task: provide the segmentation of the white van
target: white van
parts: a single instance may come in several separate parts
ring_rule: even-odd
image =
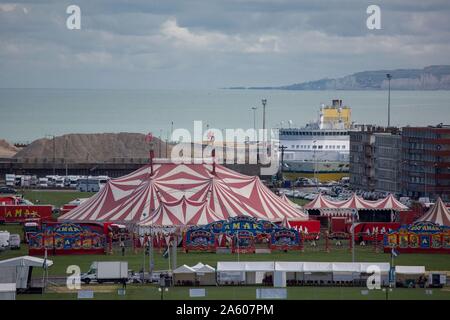
[[[9,246],[10,233],[7,231],[0,231],[0,251],[2,251],[8,248]]]
[[[13,187],[15,186],[15,174],[6,174],[5,176],[5,180],[6,186]]]
[[[10,249],[14,250],[15,249],[20,249],[21,239],[19,234],[10,234],[9,241],[9,245]]]
[[[110,178],[107,176],[98,176],[97,178],[98,180],[100,189],[104,187]]]
[[[48,187],[48,178],[39,178],[39,187],[45,188]]]
[[[56,177],[55,178],[55,187],[60,188],[64,188],[65,185],[65,181],[63,177],[58,176]]]
[[[77,182],[79,178],[78,176],[69,176],[69,187],[72,188],[76,188],[77,186]]]

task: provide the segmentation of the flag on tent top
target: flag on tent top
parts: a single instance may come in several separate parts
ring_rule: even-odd
[[[393,257],[397,257],[399,254],[399,252],[394,248],[392,248],[391,253],[391,254]]]
[[[153,135],[151,132],[149,133],[145,136],[145,141],[147,142],[151,142],[153,139]]]
[[[163,254],[163,258],[167,259],[169,256],[169,247],[170,249],[169,245],[166,250],[165,250]]]
[[[47,269],[47,248],[45,248],[44,258],[43,263],[43,268],[46,269]]]

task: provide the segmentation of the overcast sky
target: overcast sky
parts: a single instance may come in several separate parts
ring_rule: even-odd
[[[450,1],[444,0],[335,1],[267,0],[165,0],[157,1],[145,0],[47,1],[31,0],[16,3],[0,1],[0,87],[101,88],[215,88],[227,86],[279,85],[346,75],[358,71],[397,68],[421,68],[431,64],[450,64]],[[81,30],[67,30],[66,25],[66,8],[73,3],[81,7]],[[369,30],[366,26],[367,6],[374,3],[381,7],[381,30]]]

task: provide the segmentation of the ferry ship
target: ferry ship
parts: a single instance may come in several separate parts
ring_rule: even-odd
[[[325,181],[338,180],[349,174],[349,162],[350,144],[349,131],[356,130],[354,125],[351,121],[351,108],[342,104],[342,100],[332,100],[332,105],[328,106],[322,105],[319,112],[319,117],[317,121],[311,122],[302,128],[280,128],[279,133],[280,146],[284,147],[282,168],[283,176],[289,179],[294,179],[300,177],[315,178],[320,181]]]

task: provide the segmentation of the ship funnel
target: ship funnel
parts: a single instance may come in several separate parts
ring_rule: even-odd
[[[342,100],[340,99],[333,99],[332,102],[332,106],[335,107],[341,107],[342,105]]]

